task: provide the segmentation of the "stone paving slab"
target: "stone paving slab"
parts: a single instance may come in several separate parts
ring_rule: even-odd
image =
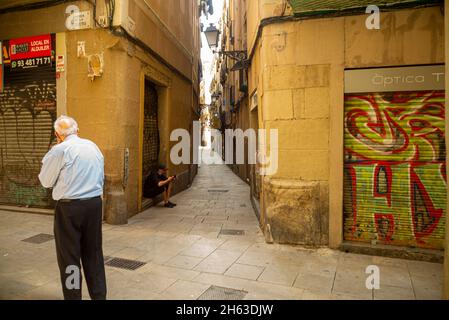
[[[202,166],[191,188],[175,196],[172,201],[178,204],[177,208],[169,209],[159,206],[153,207],[130,219],[129,224],[124,226],[103,225],[104,255],[143,261],[145,265],[134,271],[106,267],[109,299],[180,299],[195,300],[212,285],[246,291],[245,299],[328,299],[332,300],[389,299],[440,299],[442,283],[442,264],[351,254],[324,248],[314,249],[286,245],[266,244],[249,198],[249,187],[223,165]],[[54,241],[37,244],[26,243],[21,240],[40,233],[53,234],[53,217],[17,212],[0,211],[0,299],[62,299],[62,294],[56,260]],[[365,284],[367,278],[366,269],[370,264],[380,267],[381,277],[380,290],[368,290]],[[244,235],[220,235],[222,229],[244,230]],[[228,189],[226,193],[208,191],[217,189]],[[88,292],[84,289],[83,298],[88,299]]]

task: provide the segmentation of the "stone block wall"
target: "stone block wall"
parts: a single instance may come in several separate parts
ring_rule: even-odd
[[[344,71],[348,68],[359,68],[444,63],[443,30],[443,17],[438,6],[429,8],[409,9],[381,13],[381,30],[368,30],[365,26],[366,15],[362,15],[281,22],[265,25],[258,41],[251,41],[251,31],[247,38],[253,52],[249,73],[249,92],[257,91],[259,99],[259,128],[278,129],[279,142],[278,146],[279,160],[277,173],[263,180],[261,199],[261,221],[268,239],[277,242],[299,243],[311,245],[328,245],[336,249],[341,245],[343,238],[343,157]],[[255,16],[261,18],[264,9],[259,7],[257,11],[248,11],[249,26],[258,25],[254,22]]]

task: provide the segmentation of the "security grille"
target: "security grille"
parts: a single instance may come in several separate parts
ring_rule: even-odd
[[[144,117],[143,147],[143,164],[142,162],[143,170],[143,182],[148,177],[152,170],[156,168],[158,164],[159,150],[160,146],[158,124],[158,97],[156,88],[151,82],[147,81],[145,83]]]
[[[230,288],[215,286],[211,286],[197,299],[200,300],[241,300],[245,297],[248,292],[242,290],[238,290]]]
[[[116,268],[128,270],[136,270],[146,264],[145,262],[120,258],[109,258],[109,259],[105,261],[105,265]]]
[[[223,229],[220,231],[220,235],[239,235],[237,236],[243,235],[245,234],[244,230],[228,229]]]
[[[21,241],[34,244],[41,244],[50,241],[54,239],[54,236],[49,234],[44,234],[42,233],[23,240]]]
[[[55,140],[53,126],[56,116],[56,80],[55,63],[48,64],[27,68],[12,68],[12,63],[17,64],[6,55],[3,62],[4,72],[4,89],[0,94],[0,204],[36,207],[43,208],[51,208],[55,205],[51,195],[51,190],[42,188],[38,179],[42,159]],[[5,55],[9,47],[9,41],[3,41],[0,52]],[[55,36],[51,35],[53,49],[55,47]],[[50,58],[54,61],[54,55]]]
[[[436,249],[444,249],[447,194],[446,172],[444,168],[446,163],[445,132],[445,91],[420,91],[398,92],[380,92],[348,94],[345,97],[344,174],[345,172],[343,205],[344,215],[344,240],[369,243],[373,241],[383,245],[390,245]]]

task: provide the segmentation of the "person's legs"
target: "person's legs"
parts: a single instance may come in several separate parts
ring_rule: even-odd
[[[100,198],[89,200],[79,202],[84,206],[85,218],[82,228],[81,251],[81,257],[87,286],[92,300],[105,300],[107,291],[106,286],[106,282],[104,262],[102,247],[102,199]]]
[[[171,194],[172,192],[173,184],[174,183],[170,182],[166,191],[167,194],[166,199],[167,197],[167,202],[165,202],[173,207],[177,205],[176,204],[171,202],[170,199]]]
[[[55,209],[54,226],[54,232],[58,265],[60,270],[60,275],[63,293],[65,300],[81,300],[82,296],[81,292],[82,284],[82,278],[80,264],[81,249],[80,246],[81,232],[80,227],[82,219],[79,208],[73,203],[62,203],[58,202]]]
[[[173,184],[170,182],[167,189],[167,201],[169,201],[171,195],[172,187]]]
[[[164,188],[163,196],[164,200],[164,204],[167,204],[169,200],[169,193],[170,185],[172,184],[168,183],[170,184]]]

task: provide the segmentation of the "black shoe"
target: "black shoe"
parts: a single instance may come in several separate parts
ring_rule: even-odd
[[[169,203],[164,204],[164,207],[169,208],[174,208],[174,207],[171,203],[167,202]]]
[[[173,203],[169,201],[168,200],[168,204],[172,205],[174,207],[178,205],[174,203]]]

